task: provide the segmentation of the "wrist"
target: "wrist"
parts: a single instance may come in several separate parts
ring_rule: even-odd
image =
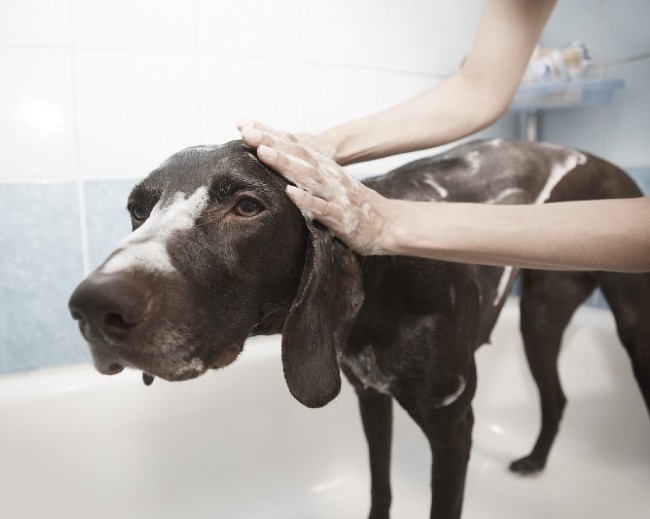
[[[377,133],[377,125],[372,123],[373,115],[366,118],[352,121],[348,123],[328,129],[320,133],[319,137],[330,143],[334,151],[333,159],[339,164],[343,166],[375,159],[388,155],[382,151],[383,147],[381,143],[381,132]]]
[[[412,203],[399,200],[387,199],[382,197],[382,202],[380,210],[381,218],[383,224],[379,234],[379,241],[378,248],[382,254],[391,255],[411,255],[413,250],[413,241],[414,237],[413,232],[413,215],[409,216]]]
[[[340,126],[334,127],[317,134],[318,138],[323,140],[330,148],[332,153],[331,158],[336,162],[341,165],[349,164],[347,149],[350,138],[350,132],[345,130],[347,125]]]

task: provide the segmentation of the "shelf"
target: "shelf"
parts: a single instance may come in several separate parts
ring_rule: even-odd
[[[534,84],[527,84],[520,86],[510,108],[512,112],[532,112],[540,110],[564,108],[572,108],[605,104],[611,102],[614,92],[624,87],[624,81],[619,79],[610,79],[608,80],[583,80],[567,82],[554,82]]]

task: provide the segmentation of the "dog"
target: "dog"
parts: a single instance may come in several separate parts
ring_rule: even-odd
[[[462,264],[410,257],[360,256],[351,251],[323,227],[306,219],[284,194],[287,181],[258,161],[253,151],[238,140],[222,145],[191,147],[174,154],[133,188],[127,204],[134,230],[105,261],[75,289],[68,306],[90,348],[97,371],[114,375],[127,367],[141,370],[146,384],[155,376],[172,381],[187,380],[233,363],[251,335],[282,333],[283,373],[291,395],[308,407],[322,407],[339,394],[342,370],[356,390],[369,450],[371,481],[371,519],[388,518],[391,501],[389,474],[393,398],[405,409],[426,435],[433,453],[431,518],[458,518],[461,514],[473,419],[471,402],[476,388],[475,350],[487,341],[517,273],[515,269]],[[464,144],[437,156],[416,161],[364,183],[386,197],[440,203],[447,201],[518,204],[642,196],[633,181],[616,166],[586,153],[562,147],[497,139]],[[627,351],[646,405],[650,405],[650,275],[595,272],[553,272],[522,270],[521,326],[527,358],[541,398],[542,428],[531,454],[512,463],[511,470],[525,475],[543,470],[566,404],[556,365],[562,334],[574,311],[597,286],[601,289],[613,311],[620,338]]]

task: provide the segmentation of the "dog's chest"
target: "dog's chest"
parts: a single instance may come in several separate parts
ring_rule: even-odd
[[[391,390],[395,381],[395,376],[387,374],[381,368],[374,350],[371,345],[367,345],[357,351],[344,353],[339,361],[346,367],[347,367],[365,388],[371,388],[385,394],[391,394]]]

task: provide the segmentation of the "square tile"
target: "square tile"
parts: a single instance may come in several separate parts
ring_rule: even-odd
[[[633,178],[645,196],[650,196],[650,166],[646,167],[640,168],[626,168],[626,172]]]
[[[73,89],[72,55],[70,50],[8,47],[0,49],[0,140],[0,178],[8,179],[73,177],[77,173],[76,152],[76,136]]]
[[[72,0],[74,45],[83,48],[136,50],[193,51],[195,30],[194,3],[183,0]]]
[[[82,175],[87,178],[130,178],[144,176],[175,151],[198,143],[198,107],[196,73],[196,64],[193,57],[179,54],[140,53],[132,52],[76,51],[76,83],[80,132],[79,152]]]
[[[617,62],[632,57],[650,53],[650,38],[648,34],[648,21],[650,17],[650,3],[646,0],[603,0],[603,5],[605,24],[604,36],[606,57],[608,63]]]
[[[607,75],[611,78],[619,78],[625,81],[624,89],[616,93],[612,103],[604,108],[605,112],[605,135],[606,157],[622,167],[650,164],[650,95],[650,58],[607,68]]]
[[[231,2],[207,0],[197,0],[197,39],[199,52],[225,57],[240,57],[288,59],[298,60],[302,55],[303,44],[299,27],[301,10],[306,8],[300,0],[241,0],[237,2]]]
[[[86,222],[88,237],[89,261],[91,271],[97,268],[117,246],[123,238],[131,232],[131,224],[128,212],[126,208],[129,194],[138,180],[117,179],[115,180],[89,180],[84,183],[84,188],[86,212]]]
[[[3,209],[3,218],[0,224],[0,309],[0,374],[85,361],[89,358],[76,324],[69,316],[67,301],[77,283],[83,278],[77,187],[75,182],[0,183],[0,205]]]
[[[333,0],[326,2],[307,0],[302,4],[301,37],[305,59],[326,64],[339,64],[433,74],[449,74],[457,70],[467,49],[461,42],[465,40],[458,30],[462,23],[460,5],[456,2],[432,2],[424,0],[405,2],[396,2],[392,0],[362,0],[351,2],[344,0]]]
[[[51,45],[66,46],[71,44],[70,4],[68,0],[0,0],[0,44],[27,45]]]
[[[588,107],[546,110],[539,113],[539,139],[546,142],[568,146],[600,156],[604,156],[604,108],[599,106],[592,106]]]
[[[203,143],[220,143],[240,138],[235,123],[236,119],[243,118],[257,119],[269,125],[290,131],[299,131],[303,125],[303,115],[302,74],[301,67],[298,63],[206,56],[200,56],[200,98],[201,138]]]
[[[305,65],[304,73],[305,124],[307,131],[318,131],[384,110],[436,85],[441,79],[421,75],[355,68],[320,65]]]

